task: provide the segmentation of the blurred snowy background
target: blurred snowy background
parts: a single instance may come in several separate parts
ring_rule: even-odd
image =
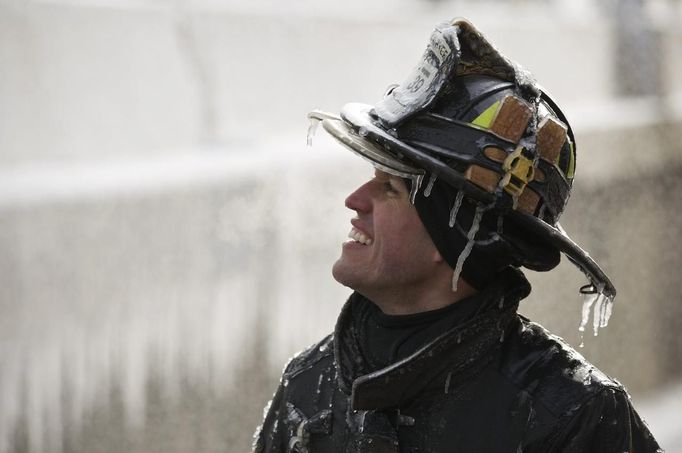
[[[628,386],[634,402],[668,452],[682,452],[682,313],[680,281],[682,182],[682,0],[478,0],[283,1],[275,0],[0,0],[0,453],[17,452],[247,452],[252,435],[286,358],[329,331],[348,291],[334,283],[329,270],[348,231],[350,214],[343,206],[343,197],[372,172],[367,166],[319,133],[313,149],[305,149],[306,113],[314,107],[336,112],[346,101],[376,102],[388,84],[401,80],[418,58],[435,23],[457,16],[468,17],[508,55],[530,69],[564,107],[576,130],[578,145],[577,186],[562,223],[610,274],[620,292],[609,328],[585,339],[584,355]],[[521,310],[577,346],[582,275],[564,262],[556,273],[530,275],[535,290]]]

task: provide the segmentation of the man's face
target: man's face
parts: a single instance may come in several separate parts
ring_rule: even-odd
[[[352,227],[349,235],[351,239],[343,244],[341,256],[333,266],[332,273],[335,279],[342,284],[351,288],[371,299],[375,296],[392,293],[407,295],[427,284],[436,262],[440,260],[440,256],[417,214],[416,208],[409,202],[409,193],[403,180],[376,169],[374,178],[365,183],[347,197],[344,205],[358,214],[351,220]]]

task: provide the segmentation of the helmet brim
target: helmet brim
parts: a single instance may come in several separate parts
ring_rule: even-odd
[[[344,146],[371,163],[376,167],[391,174],[401,177],[408,178],[413,178],[425,175],[424,170],[404,162],[400,160],[395,156],[375,143],[364,138],[362,134],[361,130],[356,130],[340,117],[335,117],[324,112],[314,111],[308,114],[309,119],[321,121],[323,128],[328,133]]]
[[[382,158],[394,165],[405,165],[418,171],[423,175],[427,172],[434,174],[468,196],[484,203],[491,203],[495,201],[495,196],[468,181],[463,175],[440,160],[419,149],[404,142],[385,129],[372,114],[373,107],[366,104],[350,103],[343,106],[340,116],[349,132],[359,138],[362,143],[368,143],[378,148],[382,154]],[[343,143],[344,137],[333,135]]]

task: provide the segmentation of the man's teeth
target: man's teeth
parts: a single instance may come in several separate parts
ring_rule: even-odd
[[[348,237],[356,241],[365,245],[371,245],[372,241],[372,239],[366,236],[366,235],[355,228],[352,228],[349,233]]]

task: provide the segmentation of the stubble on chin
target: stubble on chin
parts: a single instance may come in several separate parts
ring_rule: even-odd
[[[344,286],[348,286],[346,282],[346,273],[344,267],[343,259],[341,256],[333,265],[331,269],[331,273],[333,278],[339,283]]]
[[[343,256],[342,256],[333,264],[331,272],[334,279],[340,284],[356,291],[359,283],[358,269],[353,266],[345,260]]]

